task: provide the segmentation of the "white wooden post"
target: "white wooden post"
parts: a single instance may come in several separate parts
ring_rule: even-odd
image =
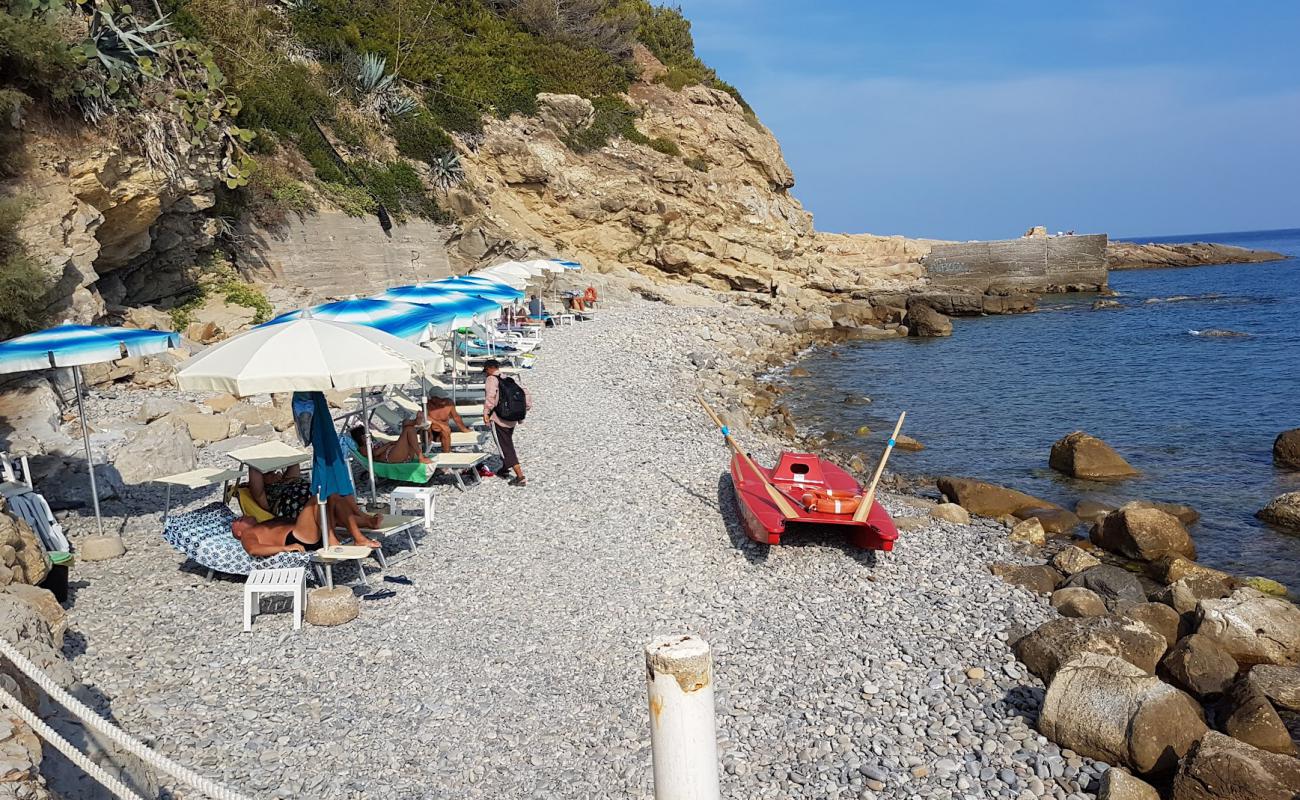
[[[646,646],[645,655],[650,714],[655,798],[659,800],[715,800],[720,797],[711,655],[708,643],[701,638],[687,635],[657,638]]]

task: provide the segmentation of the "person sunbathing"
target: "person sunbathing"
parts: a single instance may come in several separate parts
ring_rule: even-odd
[[[318,549],[321,541],[319,526],[319,505],[315,498],[311,498],[295,518],[276,518],[261,522],[250,516],[239,517],[231,522],[232,533],[250,555],[257,557],[271,556],[283,552],[304,552],[308,549]],[[381,544],[361,534],[359,526],[362,522],[366,527],[375,528],[383,521],[381,515],[364,515],[357,506],[353,496],[332,495],[326,502],[326,513],[332,527],[328,538],[330,547],[340,544],[334,533],[334,527],[347,528],[358,546],[376,548]]]
[[[436,437],[440,442],[442,452],[447,453],[451,451],[452,432],[451,423],[455,423],[459,432],[466,433],[470,431],[456,410],[454,403],[449,398],[437,397],[431,397],[427,399],[425,418],[427,422],[430,440]]]
[[[249,471],[248,487],[252,500],[261,508],[278,518],[287,519],[295,519],[301,511],[303,507],[311,498],[311,491],[308,481],[303,477],[300,466],[295,464],[283,470],[263,472],[250,466]]]
[[[422,452],[417,431],[417,420],[408,419],[403,422],[402,429],[396,440],[391,442],[371,442],[371,456],[374,461],[388,463],[432,463]],[[360,454],[365,457],[367,453],[366,433],[362,426],[358,425],[351,428],[349,433],[356,445]]]

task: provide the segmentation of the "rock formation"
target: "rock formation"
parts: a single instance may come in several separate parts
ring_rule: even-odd
[[[1136,476],[1140,473],[1104,441],[1081,431],[1075,431],[1054,443],[1050,451],[1049,467],[1072,477],[1093,480],[1113,480]]]
[[[1295,470],[1300,470],[1300,427],[1281,432],[1275,439],[1272,450],[1274,464],[1284,469]]]
[[[1164,511],[1133,504],[1126,504],[1121,508],[1109,513],[1098,526],[1094,527],[1090,538],[1093,543],[1100,547],[1135,559],[1150,561],[1172,556],[1180,556],[1192,559],[1196,557],[1195,545],[1180,521]]]
[[[1262,509],[1257,512],[1256,516],[1263,521],[1298,532],[1300,532],[1300,492],[1290,492],[1278,496],[1271,501]]]
[[[1108,245],[1107,256],[1108,267],[1113,270],[1195,266],[1240,263],[1253,263],[1275,261],[1285,259],[1285,255],[1269,251],[1257,251],[1228,245],[1209,243],[1192,243],[1188,244],[1158,243],[1141,244],[1111,240]]]

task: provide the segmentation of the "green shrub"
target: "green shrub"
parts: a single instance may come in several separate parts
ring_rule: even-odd
[[[0,337],[7,338],[37,329],[45,322],[41,300],[53,283],[42,271],[38,263],[27,254],[17,233],[18,226],[27,209],[27,201],[16,197],[0,197]]]
[[[76,77],[76,63],[69,48],[61,38],[52,18],[64,13],[62,9],[38,16],[20,14],[0,8],[0,79],[6,85],[17,87],[26,94],[58,102],[71,98]]]
[[[586,128],[572,132],[564,141],[569,148],[577,153],[585,153],[602,148],[614,137],[620,136],[639,144],[650,144],[650,140],[634,126],[638,115],[637,110],[617,97],[604,96],[593,99],[594,116],[591,125]]]
[[[244,205],[243,209],[264,227],[272,229],[280,227],[287,223],[289,215],[304,216],[316,211],[316,201],[309,188],[272,161],[261,158],[244,192]]]
[[[396,142],[398,152],[405,157],[431,164],[449,152],[454,152],[453,142],[427,111],[422,110],[395,120],[391,125],[392,134]]]
[[[347,215],[355,217],[363,217],[376,213],[377,205],[374,199],[364,187],[335,182],[321,183],[321,188],[332,203]]]
[[[405,162],[396,161],[387,163],[363,162],[351,166],[366,188],[388,211],[395,220],[400,222],[411,216],[442,220],[442,214],[415,169]]]
[[[681,152],[676,143],[668,139],[660,137],[654,137],[649,140],[648,145],[654,150],[661,153],[672,156],[681,156]]]

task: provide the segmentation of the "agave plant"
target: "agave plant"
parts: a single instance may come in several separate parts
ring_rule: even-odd
[[[419,107],[419,101],[409,95],[396,91],[388,93],[382,99],[380,112],[391,118],[400,118],[415,112]]]
[[[166,16],[144,25],[128,13],[117,14],[102,6],[96,6],[91,16],[88,39],[81,48],[87,58],[97,58],[112,75],[119,77],[135,73],[148,74],[152,71],[153,60],[160,54],[162,49],[174,45],[172,41],[150,41],[150,36],[168,30]]]
[[[386,73],[386,59],[380,54],[371,52],[363,55],[355,60],[353,70],[353,80],[358,91],[363,95],[379,95],[390,89],[395,80],[396,75]]]
[[[430,164],[433,182],[436,187],[442,189],[448,189],[458,184],[464,180],[464,172],[458,152],[448,151],[434,159]]]

